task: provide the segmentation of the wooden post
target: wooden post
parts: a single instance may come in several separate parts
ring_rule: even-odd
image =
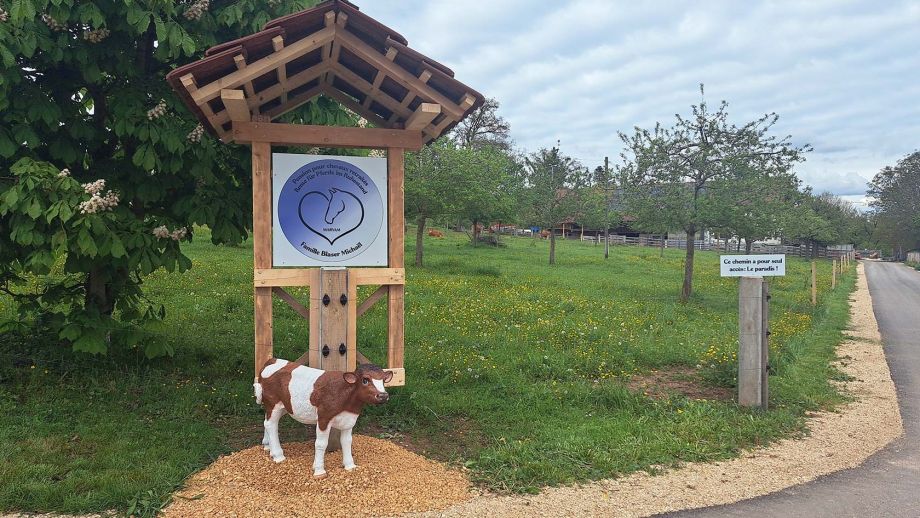
[[[272,212],[271,145],[266,142],[251,142],[253,180],[252,184],[253,200],[253,242],[254,268],[272,268]],[[254,320],[255,340],[254,363],[256,379],[267,360],[273,356],[272,305],[272,287],[254,287]]]
[[[764,373],[765,367],[763,346],[765,334],[763,304],[765,300],[763,286],[763,279],[759,277],[741,277],[739,284],[739,342],[738,365],[738,405],[749,407],[763,407]]]
[[[836,289],[837,269],[837,259],[832,259],[832,289]]]
[[[405,268],[404,181],[404,148],[388,148],[387,156],[388,202],[388,225],[389,229],[388,264],[390,268]],[[402,368],[404,364],[404,297],[405,289],[404,285],[390,285],[388,289],[388,344],[387,367],[394,368]]]
[[[762,336],[760,345],[761,351],[761,363],[760,367],[761,375],[761,408],[765,410],[768,408],[769,394],[769,386],[768,382],[769,370],[769,302],[770,298],[769,289],[769,284],[766,279],[762,279],[762,301],[761,305],[762,317],[762,326],[761,324]]]
[[[348,271],[343,267],[324,267],[320,269],[320,284],[315,297],[311,297],[311,303],[318,303],[319,323],[319,364],[312,367],[330,371],[347,371],[350,357],[355,357],[355,344],[348,341],[348,305],[354,305],[354,299],[348,299],[349,289]]]
[[[811,266],[811,302],[814,307],[817,303],[817,286],[816,284],[817,280],[816,265],[816,261],[812,259]]]

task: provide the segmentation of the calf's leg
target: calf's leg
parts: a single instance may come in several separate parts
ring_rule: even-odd
[[[352,455],[352,428],[348,428],[346,429],[342,429],[340,433],[340,441],[343,454],[343,463],[345,470],[350,471],[357,468]]]
[[[315,451],[315,455],[313,467],[314,471],[314,477],[319,478],[325,477],[326,473],[324,466],[324,458],[327,447],[332,426],[327,424],[327,427],[325,431],[321,430],[318,423],[316,429]]]
[[[280,419],[286,412],[283,406],[279,403],[273,410],[270,416],[264,421],[265,432],[269,441],[269,450],[272,460],[277,463],[283,462],[285,458],[282,450],[278,433],[279,423]]]

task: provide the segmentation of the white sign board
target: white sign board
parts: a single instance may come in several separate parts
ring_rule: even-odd
[[[297,266],[388,266],[387,192],[387,170],[385,158],[311,155],[274,153],[272,157],[273,211],[273,263],[274,267]]]
[[[786,262],[786,258],[785,254],[759,254],[755,255],[720,255],[721,277],[752,277],[775,276],[785,276]]]

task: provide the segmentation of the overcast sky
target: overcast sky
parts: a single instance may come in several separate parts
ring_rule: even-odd
[[[705,83],[708,102],[729,101],[732,120],[740,124],[771,111],[780,116],[776,134],[791,135],[795,143],[810,143],[815,149],[798,169],[799,176],[818,191],[830,191],[856,201],[863,197],[866,182],[881,168],[920,147],[920,1],[687,1],[383,0],[358,2],[362,10],[407,37],[410,46],[452,68],[458,79],[501,103],[500,114],[510,122],[515,143],[527,151],[554,145],[559,138],[563,151],[592,168],[609,156],[614,160],[621,151],[616,131],[630,131],[633,126],[652,127],[657,120],[670,125],[676,112],[685,113],[699,100],[698,83]]]

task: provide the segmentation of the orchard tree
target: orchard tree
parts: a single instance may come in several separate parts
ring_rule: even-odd
[[[428,219],[450,213],[454,209],[459,192],[456,179],[459,174],[460,150],[448,139],[439,139],[424,147],[419,151],[406,157],[405,172],[405,210],[407,219],[415,219],[417,224],[415,266],[423,266],[423,250],[425,226]]]
[[[490,146],[498,147],[506,151],[510,150],[511,146],[510,131],[510,124],[503,118],[497,114],[500,104],[495,98],[487,98],[482,105],[459,123],[452,131],[452,137],[460,147],[468,149]]]
[[[687,235],[685,268],[680,300],[687,301],[692,293],[695,240],[697,233],[710,226],[718,226],[716,219],[718,204],[733,202],[729,199],[722,199],[711,188],[714,184],[731,181],[741,171],[789,171],[793,163],[804,160],[804,154],[810,147],[792,145],[788,136],[780,139],[768,133],[779,117],[771,113],[739,126],[728,122],[727,104],[724,100],[714,112],[703,99],[698,105],[692,106],[689,118],[677,114],[675,124],[667,129],[658,124],[651,130],[636,128],[632,135],[619,133],[625,147],[620,181],[629,213],[654,218],[656,214],[677,224]]]
[[[755,241],[780,235],[787,220],[786,216],[794,207],[800,196],[799,188],[800,180],[790,171],[780,171],[762,170],[754,171],[738,170],[730,179],[713,182],[709,192],[720,202],[713,207],[712,221],[713,229],[739,238],[739,247],[742,239],[745,243],[745,252],[749,254]]]
[[[868,193],[872,199],[871,205],[877,216],[877,220],[884,226],[881,232],[890,248],[901,251],[920,247],[920,151],[916,151],[902,159],[894,166],[886,166],[875,176],[870,184]]]
[[[0,288],[16,300],[21,321],[29,321],[55,334],[81,352],[104,353],[112,342],[143,347],[148,357],[170,353],[162,342],[140,343],[144,324],[153,325],[164,317],[164,309],[144,298],[141,288],[143,277],[158,269],[183,270],[192,266],[179,245],[192,239],[194,225],[208,225],[215,243],[237,243],[245,239],[250,226],[251,198],[248,154],[244,148],[224,145],[205,133],[168,87],[164,76],[175,67],[200,58],[209,46],[255,32],[270,19],[312,6],[310,0],[158,1],[0,0]],[[351,120],[338,106],[322,100],[308,104],[298,116],[320,123]],[[37,274],[40,282],[25,282]]]
[[[496,146],[484,146],[475,148],[459,150],[460,163],[454,180],[461,189],[455,201],[456,214],[472,223],[470,237],[474,246],[479,243],[480,222],[484,227],[495,221],[509,220],[516,215],[516,204],[521,187],[520,164],[504,150]]]
[[[524,170],[525,188],[522,196],[525,201],[527,219],[539,226],[550,230],[550,242],[549,265],[555,264],[555,238],[554,227],[567,217],[573,215],[579,208],[579,194],[588,182],[588,174],[578,161],[561,153],[557,146],[548,150],[544,148],[526,157]]]

